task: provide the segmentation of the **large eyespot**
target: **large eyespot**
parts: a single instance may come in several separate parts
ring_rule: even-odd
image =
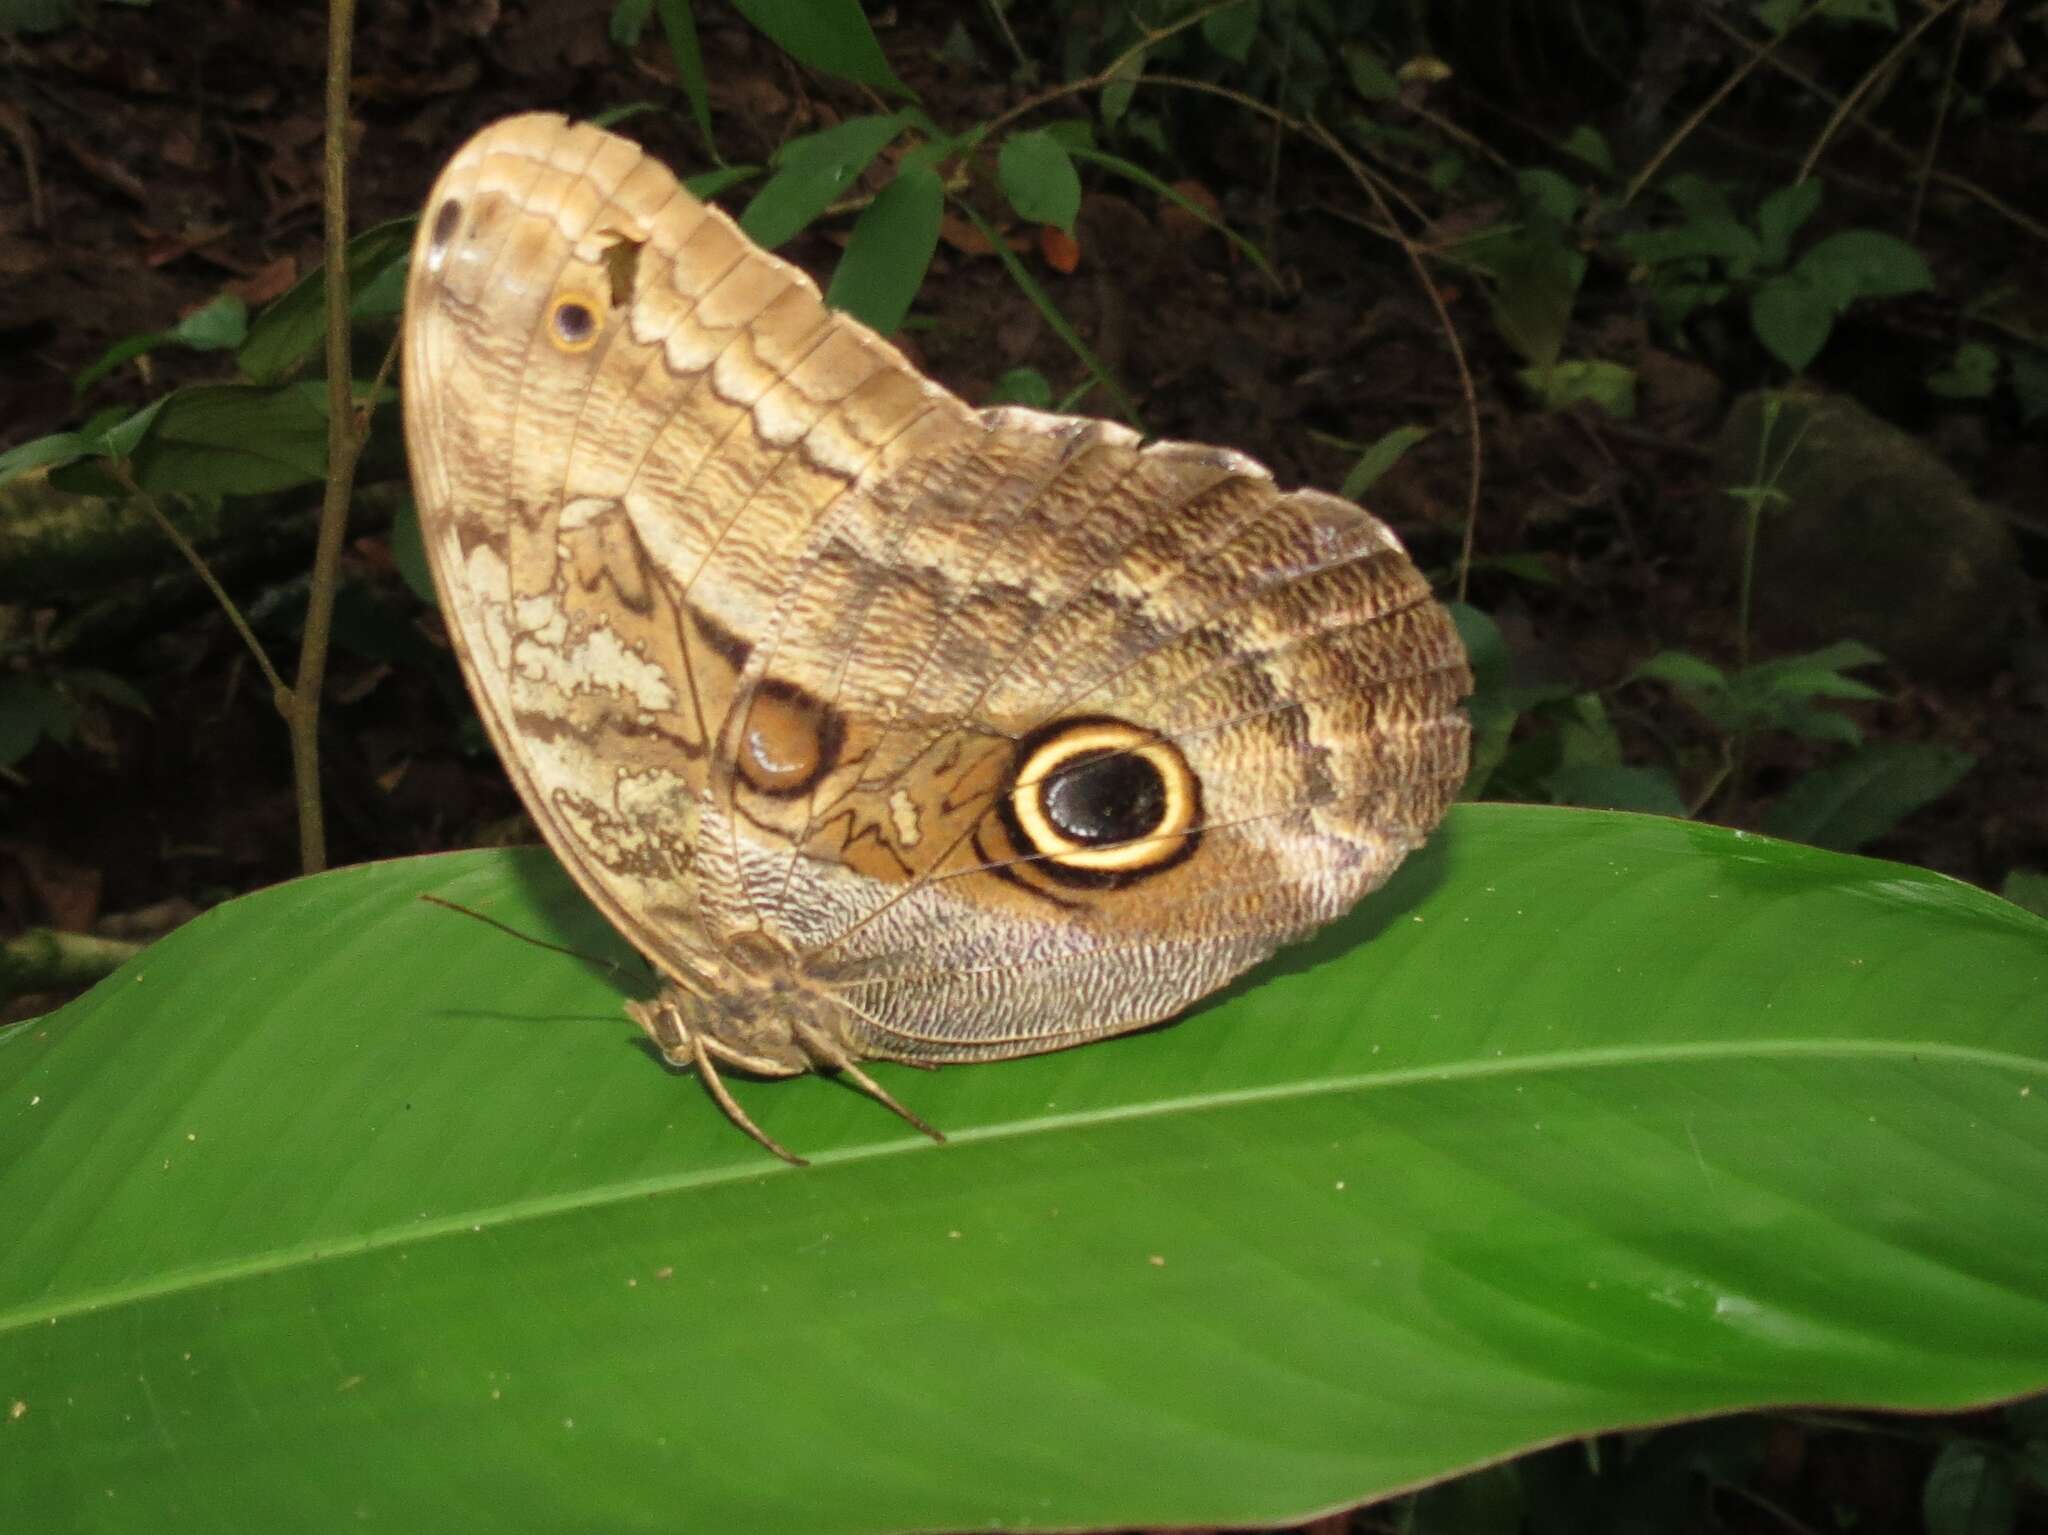
[[[1017,851],[1038,860],[1035,866],[1057,882],[1100,887],[1119,885],[1160,871],[1190,856],[1199,840],[1200,783],[1177,746],[1152,732],[1114,718],[1090,717],[1059,721],[1032,732],[1019,742],[1008,784],[998,801],[999,813]]]
[[[578,290],[570,290],[557,296],[550,307],[547,319],[548,332],[558,349],[571,353],[580,352],[595,344],[600,331],[601,301],[593,294]]]

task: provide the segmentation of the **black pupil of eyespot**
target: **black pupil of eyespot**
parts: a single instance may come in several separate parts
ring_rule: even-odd
[[[570,302],[560,305],[556,310],[555,321],[558,334],[565,340],[574,342],[589,338],[594,326],[594,317],[587,307],[579,303]]]
[[[446,245],[453,235],[460,219],[461,206],[458,200],[450,199],[443,203],[436,215],[432,232],[432,243],[436,248]]]
[[[1078,754],[1046,777],[1039,789],[1040,803],[1047,820],[1069,839],[1088,844],[1118,843],[1153,833],[1165,818],[1167,791],[1158,768],[1144,755],[1104,749]]]

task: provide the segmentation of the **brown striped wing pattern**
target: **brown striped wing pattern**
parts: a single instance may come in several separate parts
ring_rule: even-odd
[[[1015,1056],[1074,1044],[1162,1019],[1355,904],[1425,838],[1455,794],[1466,767],[1468,669],[1453,626],[1391,531],[1348,500],[1281,489],[1260,465],[1230,450],[1141,440],[1119,425],[1012,408],[972,410],[859,323],[827,309],[807,276],[760,249],[627,139],[532,114],[492,125],[459,151],[433,188],[413,256],[405,325],[404,413],[420,520],[450,633],[485,725],[535,820],[575,880],[667,980],[661,998],[630,1009],[674,1063],[701,1067],[730,1110],[711,1063],[785,1075],[885,1058],[928,1064]]]

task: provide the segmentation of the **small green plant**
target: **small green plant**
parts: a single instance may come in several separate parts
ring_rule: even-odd
[[[1664,180],[1658,191],[1678,215],[1676,221],[1620,235],[1617,245],[1650,288],[1659,321],[1675,331],[1699,311],[1738,297],[1747,301],[1751,330],[1763,347],[1792,374],[1802,373],[1822,351],[1838,319],[1858,300],[1892,297],[1931,289],[1934,280],[1924,257],[1907,242],[1878,230],[1853,228],[1833,233],[1794,252],[1793,240],[1820,208],[1824,191],[1816,179],[1773,190],[1744,218],[1724,185],[1687,173]]]
[[[104,728],[96,723],[98,714],[109,705],[145,715],[150,712],[147,702],[130,684],[107,672],[95,668],[59,667],[35,671],[22,671],[0,676],[0,778],[21,782],[17,767],[45,739],[66,748]]]

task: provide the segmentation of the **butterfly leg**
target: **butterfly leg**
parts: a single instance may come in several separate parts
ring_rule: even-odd
[[[801,1021],[795,1021],[795,1030],[798,1038],[820,1066],[844,1074],[862,1090],[917,1129],[937,1142],[944,1143],[945,1136],[898,1101],[856,1063],[846,1051],[821,1030]]]
[[[722,1109],[731,1121],[772,1154],[794,1166],[809,1166],[807,1159],[792,1153],[761,1130],[738,1104],[724,1084],[715,1068],[714,1057],[723,1058],[730,1064],[745,1066],[735,1053],[693,1030],[689,1036],[691,1052],[699,1074]]]

